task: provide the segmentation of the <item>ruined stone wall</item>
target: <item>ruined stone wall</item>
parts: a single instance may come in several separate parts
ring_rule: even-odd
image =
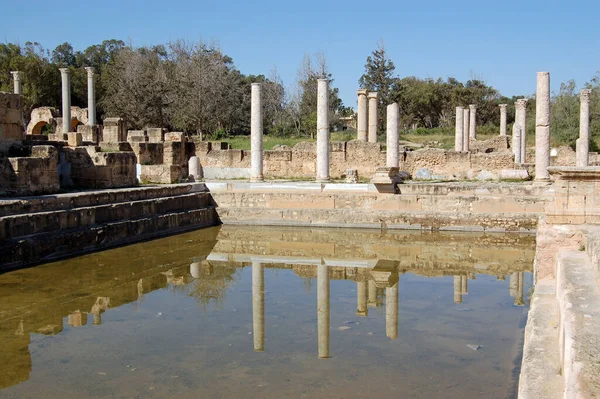
[[[63,175],[64,177],[61,181],[61,187],[72,187],[88,189],[91,188],[108,188],[131,187],[137,185],[136,170],[136,158],[134,152],[101,152],[99,147],[89,146],[84,147],[63,148],[62,153],[61,162],[69,164],[69,173]]]
[[[54,146],[45,145],[43,146],[33,146],[29,157],[18,157],[4,158],[0,157],[0,196],[48,194],[59,192],[60,188],[58,171],[59,155],[58,151]]]
[[[2,92],[0,92],[0,155],[6,152],[11,145],[23,138],[24,133],[22,123],[22,100],[20,95]]]

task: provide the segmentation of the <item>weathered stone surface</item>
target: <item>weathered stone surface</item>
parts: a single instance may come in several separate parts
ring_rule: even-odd
[[[43,146],[34,146],[30,157],[0,158],[0,196],[17,195],[26,195],[50,193],[54,193],[60,190],[59,180],[57,171],[59,159],[58,151],[55,147],[45,145]]]
[[[159,143],[164,141],[165,133],[166,133],[165,129],[161,128],[146,128],[146,134],[148,138],[148,141],[152,143]]]
[[[115,143],[127,141],[127,135],[126,128],[124,122],[122,118],[105,118],[103,125],[103,136],[102,141],[108,143]]]
[[[67,138],[68,146],[71,147],[76,147],[81,146],[83,141],[82,134],[80,133],[67,133]]]

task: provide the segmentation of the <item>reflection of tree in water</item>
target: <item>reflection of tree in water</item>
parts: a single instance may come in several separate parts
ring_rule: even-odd
[[[192,274],[194,278],[190,283],[179,287],[188,295],[194,298],[206,310],[207,306],[212,302],[217,308],[222,308],[228,287],[237,280],[237,267],[224,264],[214,265],[212,262],[206,261],[196,263],[191,266],[196,269]]]

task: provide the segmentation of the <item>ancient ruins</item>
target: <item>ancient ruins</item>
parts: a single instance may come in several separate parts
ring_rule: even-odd
[[[191,229],[219,225],[271,225],[368,228],[377,229],[448,230],[537,234],[534,270],[536,285],[526,331],[519,389],[520,398],[594,397],[600,394],[599,377],[600,348],[595,344],[600,330],[600,295],[598,259],[600,236],[600,156],[590,150],[590,90],[580,91],[580,135],[575,149],[550,147],[550,73],[538,72],[534,111],[527,112],[527,98],[515,102],[517,113],[510,138],[507,132],[507,104],[499,104],[500,128],[497,136],[489,140],[478,140],[477,104],[456,105],[454,150],[428,148],[413,150],[399,145],[399,104],[386,104],[386,132],[378,132],[378,93],[358,89],[357,140],[332,143],[329,128],[328,79],[317,80],[317,140],[265,151],[263,147],[262,85],[254,82],[251,87],[251,151],[231,149],[226,142],[208,142],[181,132],[171,132],[159,126],[131,131],[117,114],[97,120],[94,70],[87,67],[88,109],[71,107],[70,69],[61,68],[62,110],[46,107],[33,109],[28,126],[23,126],[21,73],[13,71],[14,93],[0,93],[0,272]],[[357,279],[358,312],[367,313],[370,286],[392,274]],[[329,297],[329,269],[323,262],[317,268],[319,305]],[[318,305],[319,337],[329,337],[329,307]],[[458,303],[467,291],[467,277],[458,274],[454,281],[454,300]],[[254,321],[254,346],[259,351],[265,347],[259,310]],[[527,119],[535,112],[535,147],[527,148]],[[517,273],[510,279],[516,301],[523,300],[522,276]],[[265,285],[259,261],[253,267],[253,283],[261,292]],[[393,325],[399,311],[390,306],[388,337],[398,336]],[[319,343],[319,357],[329,358],[329,340],[324,338]],[[390,300],[397,303],[398,285],[386,284]],[[70,323],[80,324],[84,314],[69,314]],[[257,309],[264,308],[264,297],[252,298]],[[105,305],[100,302],[94,305],[99,318]],[[385,151],[377,138],[385,133]]]

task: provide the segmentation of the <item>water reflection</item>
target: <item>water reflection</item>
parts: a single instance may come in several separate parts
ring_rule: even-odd
[[[531,271],[534,253],[533,237],[513,235],[474,235],[454,233],[439,234],[406,232],[386,232],[315,229],[258,229],[225,226],[126,247],[0,275],[0,361],[0,389],[27,381],[32,370],[32,362],[29,350],[30,334],[56,335],[62,332],[65,321],[71,327],[101,326],[103,314],[128,303],[142,303],[147,294],[166,289],[187,293],[204,309],[210,304],[222,305],[238,271],[251,266],[251,298],[253,349],[257,352],[269,352],[264,342],[268,332],[265,315],[265,292],[270,289],[265,283],[265,269],[291,270],[299,277],[316,280],[316,341],[318,358],[327,359],[337,354],[331,352],[331,322],[332,280],[351,280],[356,290],[356,316],[369,321],[369,309],[377,318],[376,310],[385,304],[385,336],[391,340],[397,340],[399,333],[400,275],[407,273],[424,276],[453,276],[453,292],[446,297],[447,302],[460,304],[469,292],[468,280],[486,274],[502,279],[510,275],[509,294],[518,306],[526,305],[524,294],[525,272]]]

